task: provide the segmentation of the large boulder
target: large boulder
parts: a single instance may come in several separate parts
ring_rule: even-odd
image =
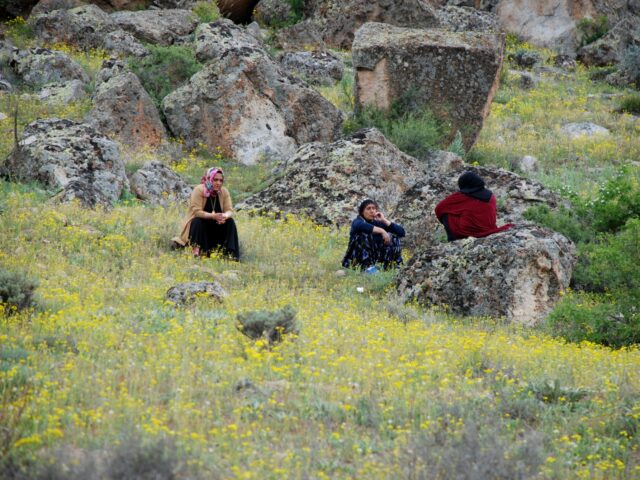
[[[168,289],[165,295],[166,300],[173,303],[177,306],[182,306],[194,302],[199,297],[207,297],[212,298],[218,302],[222,302],[227,295],[226,291],[222,287],[218,282],[188,282],[179,284]]]
[[[575,260],[575,248],[572,242],[560,234],[547,229],[531,226],[523,226],[478,239],[469,239],[431,246],[414,255],[398,277],[398,291],[407,300],[415,300],[424,305],[448,306],[455,314],[478,316],[505,317],[513,322],[529,326],[540,322],[551,310],[563,291],[568,288]]]
[[[158,146],[168,137],[155,104],[143,87],[139,79],[132,71],[121,71],[118,65],[114,67],[118,70],[114,75],[109,72],[101,72],[100,76],[108,79],[97,85],[93,98],[93,109],[87,116],[86,121],[105,134],[114,135],[123,143],[132,147]],[[106,68],[111,72],[113,64],[107,63]]]
[[[203,23],[198,26],[195,33],[195,41],[196,59],[203,64],[213,60],[219,60],[228,55],[234,55],[236,56],[259,51],[266,53],[263,43],[249,33],[243,28],[226,19],[220,19],[210,23]]]
[[[311,84],[320,85],[332,85],[341,80],[344,72],[344,62],[330,52],[320,51],[299,51],[297,52],[284,52],[278,56],[278,60],[286,70],[301,78]]]
[[[61,104],[65,105],[82,100],[87,97],[86,85],[81,80],[72,80],[65,83],[60,83],[48,84],[43,87],[38,94],[38,98],[48,104],[52,105]]]
[[[588,66],[605,66],[614,64],[618,64],[623,60],[626,49],[632,46],[636,46],[640,47],[640,17],[633,17],[622,20],[603,37],[594,42],[583,47],[579,50],[577,58],[584,64]]]
[[[253,13],[253,18],[261,25],[271,27],[280,27],[289,21],[293,17],[294,13],[290,3],[285,1],[277,0],[260,0],[256,6]]]
[[[108,14],[95,5],[86,5],[67,10],[62,9],[35,15],[28,20],[31,25],[37,38],[44,43],[63,43],[75,45],[85,49],[102,47],[104,37],[107,33],[119,29]]]
[[[488,33],[500,31],[500,27],[497,17],[493,14],[479,10],[475,8],[454,6],[449,5],[439,9],[436,11],[439,27],[443,29],[456,32],[461,31],[475,31]]]
[[[460,132],[464,146],[468,150],[475,144],[499,82],[500,71],[503,59],[504,35],[473,32],[450,32],[434,29],[427,30],[402,28],[379,23],[367,23],[358,30],[353,45],[353,64],[356,71],[356,102],[358,107],[373,106],[383,110],[389,110],[395,101],[401,101],[410,95],[413,104],[429,108],[446,127],[447,140],[451,141]]]
[[[104,35],[102,42],[102,48],[113,55],[121,57],[124,56],[144,57],[150,54],[150,51],[130,33],[122,30],[115,30]]]
[[[327,225],[347,225],[357,214],[357,205],[366,198],[375,198],[385,212],[395,209],[405,193],[421,178],[427,175],[423,164],[403,153],[376,129],[360,130],[349,137],[330,144],[313,143],[302,146],[288,162],[283,175],[266,189],[254,195],[237,205],[238,209],[256,210],[261,212],[278,211],[311,217],[317,223]]]
[[[259,46],[253,47],[249,45],[238,50],[235,46],[213,50],[217,52],[204,68],[193,76],[188,83],[165,97],[162,106],[169,127],[175,136],[183,138],[188,146],[203,144],[211,148],[221,147],[224,154],[237,158],[241,163],[250,164],[267,159],[285,159],[294,152],[297,145],[315,141],[331,141],[338,135],[342,121],[342,114],[318,93],[303,82],[291,76]],[[211,29],[217,29],[220,37],[226,37],[229,28],[222,22],[210,24]],[[225,47],[221,39],[217,47]]]
[[[122,11],[111,14],[111,19],[119,28],[128,32],[135,36],[139,41],[165,46],[172,45],[194,31],[198,23],[197,18],[191,11],[178,9],[161,10]]]
[[[132,193],[142,200],[157,205],[167,206],[172,203],[183,202],[189,199],[193,189],[177,174],[162,163],[157,161],[151,161],[144,164],[130,179],[130,188]]]
[[[99,204],[108,205],[116,201],[124,189],[128,187],[124,164],[120,156],[117,145],[91,126],[63,119],[52,118],[33,122],[25,127],[22,138],[6,160],[0,173],[4,176],[20,181],[38,181],[52,188],[62,190],[58,197],[64,201],[78,199],[84,206],[93,207]]]
[[[78,80],[84,83],[89,83],[89,77],[80,64],[64,53],[43,48],[32,48],[28,50],[19,52],[13,58],[12,65],[16,74],[20,76],[24,82],[31,86],[38,87],[51,83],[63,83],[74,80]]]
[[[531,207],[544,204],[554,209],[564,203],[561,197],[546,189],[543,185],[502,169],[469,166],[457,161],[446,164],[440,156],[427,160],[428,175],[414,183],[391,213],[396,218],[403,223],[407,231],[407,244],[414,246],[433,245],[446,236],[434,213],[435,206],[443,199],[458,190],[457,180],[464,171],[473,171],[483,178],[488,188],[495,194],[498,201],[498,225],[509,223],[521,224],[526,221],[523,214]]]
[[[431,4],[436,2],[429,2],[425,0],[347,0],[343,1],[323,0],[313,0],[305,2],[304,7],[305,18],[317,25],[325,42],[329,45],[338,48],[349,49],[354,39],[355,32],[366,22],[379,22],[397,26],[420,28],[431,28],[439,26],[435,9]]]
[[[83,0],[40,0],[32,9],[30,13],[31,17],[38,15],[47,14],[52,12],[56,10],[69,10],[73,8],[80,7],[85,3]]]

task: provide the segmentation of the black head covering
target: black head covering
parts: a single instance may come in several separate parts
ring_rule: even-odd
[[[371,199],[367,199],[363,201],[359,205],[358,209],[358,213],[361,217],[366,207],[371,204],[375,205],[377,209],[378,207],[378,203]]]
[[[485,182],[479,175],[471,171],[467,171],[460,176],[458,180],[459,191],[464,194],[473,198],[483,201],[488,202],[492,196],[492,192],[485,188]]]

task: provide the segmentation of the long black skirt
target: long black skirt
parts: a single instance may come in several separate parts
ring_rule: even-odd
[[[358,268],[365,269],[376,264],[381,264],[385,270],[391,267],[398,267],[402,264],[401,247],[400,239],[396,235],[390,234],[391,243],[385,246],[382,236],[377,234],[372,234],[359,233],[351,235],[347,250],[342,262],[343,267],[348,268]]]
[[[219,224],[214,220],[195,218],[191,222],[189,234],[189,241],[192,246],[198,246],[200,249],[200,254],[208,256],[215,250],[220,249],[226,255],[238,261],[240,257],[239,243],[236,225],[232,218],[227,219],[224,224]]]

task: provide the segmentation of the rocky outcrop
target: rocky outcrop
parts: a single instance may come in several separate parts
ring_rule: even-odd
[[[317,26],[323,39],[329,45],[337,48],[350,49],[355,33],[365,22],[379,22],[397,26],[420,28],[431,28],[439,26],[435,9],[426,0],[347,0],[338,2],[330,0],[305,1],[304,8],[304,17]]]
[[[107,79],[97,85],[93,98],[93,109],[87,116],[87,122],[93,125],[104,134],[116,136],[121,142],[132,147],[140,148],[146,146],[156,147],[166,140],[167,134],[156,107],[153,101],[133,72],[127,71],[121,71],[121,66],[117,66],[107,63],[107,72],[101,72],[98,76]],[[116,72],[112,73],[112,66],[116,66]]]
[[[222,302],[227,295],[224,289],[216,282],[190,282],[179,284],[170,288],[165,295],[166,300],[173,303],[177,306],[182,306],[193,302],[198,297],[209,297],[218,302]]]
[[[278,0],[260,0],[256,6],[253,13],[253,18],[261,25],[269,27],[278,27],[283,25],[293,17],[293,11],[289,2]]]
[[[531,226],[523,226],[478,239],[469,239],[432,246],[417,253],[408,263],[398,278],[398,292],[407,300],[415,300],[424,305],[446,306],[455,314],[478,316],[505,317],[516,324],[533,325],[542,320],[551,310],[563,291],[568,288],[575,260],[575,248],[571,241],[559,234],[547,229]]]
[[[197,18],[190,10],[170,9],[165,10],[150,10],[117,12],[110,15],[111,20],[121,29],[130,33],[140,41],[165,46],[172,45],[194,31],[197,25]]]
[[[61,52],[42,48],[32,48],[26,51],[22,51],[15,54],[12,63],[13,68],[17,75],[21,77],[24,82],[31,86],[39,87],[51,83],[63,83],[74,80],[78,80],[86,84],[89,82],[89,77],[81,66],[69,56]]]
[[[130,190],[138,198],[143,201],[157,205],[167,206],[173,203],[185,201],[190,198],[192,188],[178,175],[172,170],[159,161],[152,161],[144,164],[130,179]]]
[[[79,101],[87,97],[86,84],[79,80],[72,80],[68,82],[60,84],[48,84],[43,87],[38,94],[39,99],[51,105],[62,104],[67,104]]]
[[[353,45],[353,63],[356,70],[356,106],[373,106],[387,111],[394,102],[401,101],[410,95],[413,104],[430,109],[443,124],[449,142],[460,132],[465,149],[470,149],[476,141],[498,85],[500,68],[503,60],[504,36],[500,34],[488,34],[472,32],[455,33],[432,29],[428,30],[403,28],[377,23],[367,23],[357,32]]]
[[[446,6],[436,11],[436,16],[440,28],[454,32],[467,31],[473,31],[489,33],[500,32],[500,26],[496,16],[490,13],[473,8],[468,7]]]
[[[547,189],[542,184],[527,179],[509,171],[484,167],[475,167],[463,164],[462,162],[450,161],[447,168],[436,171],[437,165],[446,165],[439,157],[427,161],[429,175],[417,181],[405,194],[392,213],[394,218],[401,220],[407,231],[406,244],[416,247],[434,245],[447,235],[435,216],[434,209],[438,202],[458,190],[457,180],[464,171],[473,171],[483,178],[487,186],[498,198],[498,226],[508,223],[525,223],[524,214],[530,207],[543,204],[553,208],[562,204],[562,199]]]
[[[22,137],[17,146],[7,158],[2,168],[1,175],[20,181],[38,181],[54,189],[62,189],[57,198],[63,201],[79,200],[83,206],[93,207],[99,204],[108,205],[116,201],[128,184],[123,163],[116,144],[90,126],[68,120],[52,118],[33,122],[26,127]]]
[[[276,32],[274,42],[275,46],[282,49],[290,51],[297,51],[306,49],[315,50],[325,50],[327,45],[324,40],[320,26],[312,21],[308,20],[280,29]]]
[[[288,162],[283,175],[266,189],[252,196],[237,206],[238,209],[253,209],[261,212],[280,211],[309,217],[319,224],[328,225],[348,225],[357,214],[357,205],[366,198],[375,198],[384,212],[395,209],[407,190],[411,188],[418,179],[426,175],[424,165],[402,152],[375,129],[361,130],[347,138],[330,144],[314,143],[302,146]]]
[[[120,56],[126,56],[143,57],[150,54],[149,50],[130,33],[122,30],[116,30],[104,35],[102,42],[102,48],[113,55]]]
[[[343,115],[318,93],[299,80],[291,76],[260,47],[251,47],[255,39],[244,31],[247,45],[238,49],[233,41],[226,48],[224,41],[208,43],[215,45],[211,55],[205,55],[200,48],[200,59],[215,57],[185,85],[164,98],[162,106],[169,127],[175,136],[183,138],[189,147],[201,143],[211,148],[221,147],[224,154],[236,158],[245,165],[269,159],[285,159],[294,152],[297,145],[315,141],[332,141],[339,132]],[[224,22],[215,22],[208,27],[212,39],[215,31],[219,37],[227,38],[230,30]]]
[[[623,60],[626,49],[632,46],[636,46],[640,47],[640,17],[635,17],[631,18],[627,18],[621,21],[603,37],[594,42],[583,47],[578,52],[577,58],[584,64],[588,66],[604,66],[618,64]]]
[[[285,69],[309,83],[317,85],[331,85],[341,80],[344,72],[344,64],[339,58],[329,52],[319,51],[303,51],[299,52],[285,52],[279,55],[278,59]]]
[[[196,57],[199,62],[204,63],[214,60],[220,60],[229,55],[240,56],[258,51],[266,54],[263,43],[247,32],[241,27],[226,19],[220,19],[216,21],[208,24],[200,24],[196,30],[195,35],[195,41]]]
[[[82,6],[85,2],[82,0],[39,0],[30,12],[30,16],[46,14],[50,13],[56,10],[70,10],[70,9]]]

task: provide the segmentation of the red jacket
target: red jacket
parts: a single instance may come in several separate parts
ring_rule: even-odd
[[[450,195],[440,202],[435,209],[436,216],[440,220],[443,215],[447,214],[448,226],[452,233],[457,239],[461,239],[469,237],[484,237],[511,228],[514,224],[507,224],[500,227],[496,225],[497,212],[495,195],[491,195],[490,201],[486,202],[473,198],[460,192],[457,192]]]

